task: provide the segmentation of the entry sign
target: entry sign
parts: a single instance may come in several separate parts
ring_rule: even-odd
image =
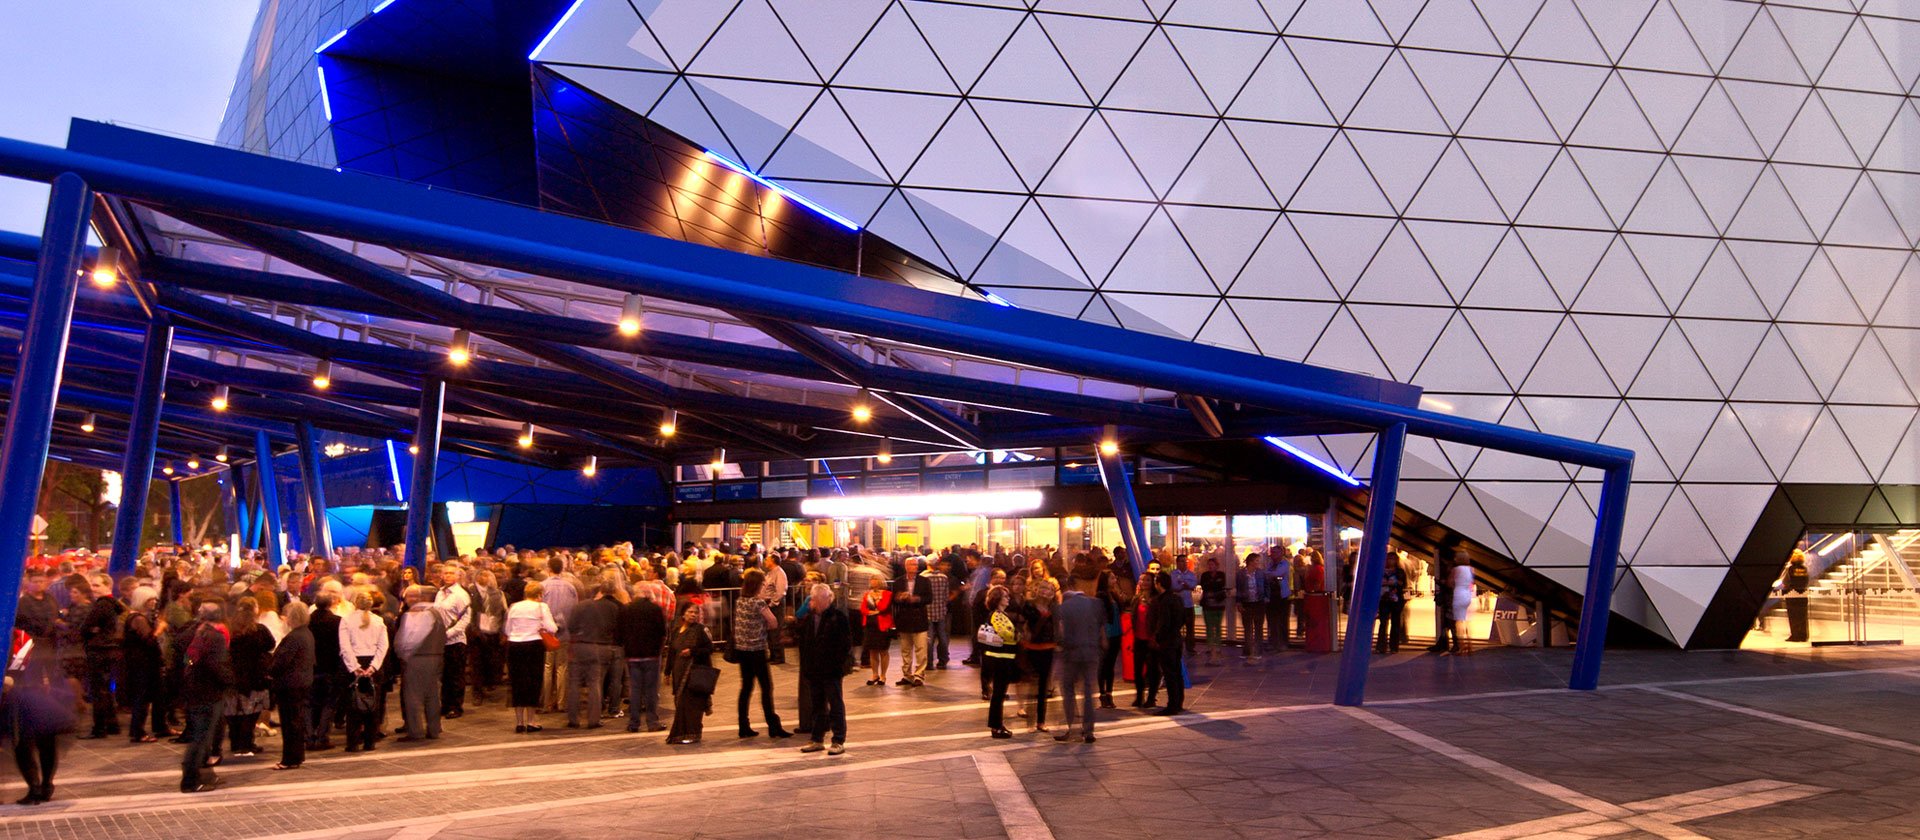
[[[36,513],[32,521],[31,530],[31,534],[36,537],[44,537],[49,526],[48,521]]]

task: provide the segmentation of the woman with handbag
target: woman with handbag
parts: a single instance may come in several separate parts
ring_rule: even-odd
[[[680,620],[671,630],[666,646],[674,661],[671,681],[675,699],[675,716],[667,738],[667,744],[691,744],[700,742],[704,716],[711,711],[711,697],[715,689],[719,672],[711,663],[713,643],[704,624],[704,603],[687,603],[682,610]]]
[[[983,665],[991,681],[989,714],[987,722],[992,737],[998,739],[1012,738],[1012,734],[1004,726],[1004,714],[1003,709],[1009,686],[1017,675],[1016,652],[1021,637],[1013,617],[1007,610],[1012,596],[1008,589],[996,586],[990,589],[985,600],[986,618],[976,631],[976,642],[981,648]]]
[[[557,625],[550,609],[543,601],[544,587],[538,580],[526,583],[523,598],[508,607],[503,629],[507,651],[507,667],[516,733],[538,732],[543,729],[535,721],[539,705],[547,653],[558,648]]]
[[[258,601],[252,598],[243,597],[235,600],[228,624],[231,639],[229,648],[235,675],[235,692],[233,709],[227,717],[227,730],[232,757],[252,757],[257,751],[255,726],[269,705],[269,672],[275,641],[269,629],[258,621]]]
[[[380,672],[385,663],[390,643],[384,619],[376,613],[375,592],[363,588],[353,595],[354,611],[339,623],[339,646],[342,660],[348,671],[348,695],[346,719],[346,752],[373,751],[382,710]]]

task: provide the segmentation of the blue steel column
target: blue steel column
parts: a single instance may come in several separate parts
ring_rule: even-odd
[[[1369,502],[1355,577],[1355,590],[1350,597],[1346,636],[1335,687],[1335,704],[1358,707],[1363,702],[1374,628],[1380,600],[1387,545],[1390,539],[1406,433],[1406,424],[1394,424],[1379,433],[1375,448]]]
[[[174,328],[165,316],[159,316],[149,323],[145,337],[141,366],[136,382],[133,408],[122,466],[121,500],[116,515],[109,569],[115,577],[132,574],[140,551],[147,511],[147,502],[153,476],[159,422],[163,410],[165,383],[169,370]]]
[[[51,442],[51,430],[75,301],[92,196],[91,190],[79,176],[66,172],[53,180],[31,301],[0,449],[0,639],[10,639],[44,470]]]
[[[186,531],[183,511],[182,498],[179,479],[168,479],[169,501],[172,543],[177,546],[186,544]]]
[[[424,573],[427,541],[432,527],[432,513],[445,390],[445,381],[430,376],[422,384],[414,445],[418,450],[414,457],[411,486],[408,495],[408,516],[405,534],[405,563]]]
[[[307,501],[307,513],[311,537],[310,552],[318,556],[331,559],[333,551],[323,486],[322,463],[312,423],[302,419],[296,425],[298,454],[304,491]]]
[[[225,532],[226,536],[222,541],[221,549],[223,553],[229,551],[234,539],[240,532],[241,524],[245,518],[242,508],[241,498],[237,485],[239,475],[236,468],[230,467],[225,471],[217,476],[221,489],[223,500]]]
[[[1096,456],[1102,482],[1109,496],[1111,504],[1132,564],[1135,577],[1145,572],[1148,560],[1144,525],[1121,458],[1118,454],[1109,455],[1096,449]]]
[[[264,513],[266,524],[264,539],[270,568],[279,569],[286,561],[280,538],[282,531],[282,521],[273,462],[273,453],[270,439],[265,431],[256,431],[256,474],[260,491],[259,506]]]
[[[1596,518],[1596,535],[1588,570],[1569,688],[1577,690],[1597,689],[1604,643],[1606,638],[1614,580],[1631,480],[1632,464],[1625,464],[1606,471]]]
[[[258,479],[259,473],[257,467],[254,471],[254,480],[249,484],[243,473],[236,473],[239,477],[238,491],[244,501],[241,513],[243,520],[242,524],[241,543],[243,549],[253,549],[261,547],[260,541],[262,510],[263,506],[258,491],[259,483]]]

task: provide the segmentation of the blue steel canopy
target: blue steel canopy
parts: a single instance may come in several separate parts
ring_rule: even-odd
[[[1414,434],[1594,467],[1606,474],[1572,683],[1589,689],[1596,683],[1632,452],[1420,409],[1413,386],[692,244],[414,184],[296,164],[79,120],[65,150],[0,139],[0,175],[48,181],[72,172],[100,195],[96,231],[126,256],[130,284],[80,293],[64,401],[76,411],[117,412],[140,347],[127,333],[161,317],[179,325],[166,417],[189,422],[160,436],[162,453],[206,440],[285,439],[295,421],[390,438],[408,435],[425,383],[447,385],[446,446],[567,466],[586,454],[643,464],[704,463],[716,445],[739,459],[868,455],[883,436],[902,454],[1089,444],[1111,425],[1128,446],[1204,438],[1354,432]],[[32,263],[41,243],[17,236],[0,240],[0,325],[17,323],[34,292]],[[1360,591],[1376,578],[1385,540],[1371,514]],[[631,294],[642,296],[648,312],[638,335],[623,334],[615,317]],[[107,453],[78,443],[63,421],[52,441],[53,451],[95,459]],[[521,454],[511,444],[521,421],[548,428],[538,452]],[[219,417],[193,409],[221,385],[234,390],[233,408]],[[445,351],[471,333],[475,360],[455,365]],[[330,388],[317,392],[309,377],[323,359],[335,369]],[[1398,472],[1397,445],[1383,448],[1375,475]],[[680,433],[663,440],[656,429],[665,411],[678,412]],[[1392,481],[1377,486],[1373,504],[1392,510]],[[851,409],[871,397],[874,415],[862,422]]]

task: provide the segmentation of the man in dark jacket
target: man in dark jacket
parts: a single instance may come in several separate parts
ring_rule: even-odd
[[[326,750],[334,747],[330,737],[333,725],[344,713],[338,704],[349,678],[339,648],[340,617],[332,611],[336,602],[334,593],[322,591],[316,598],[309,625],[313,641],[315,664],[310,696],[309,722],[305,729],[308,750]]]
[[[810,744],[801,748],[802,753],[822,751],[827,731],[831,727],[832,740],[829,755],[843,754],[846,734],[846,714],[842,691],[842,680],[846,673],[851,644],[851,628],[846,612],[833,606],[833,590],[824,584],[815,584],[810,591],[808,614],[796,621],[795,630],[802,679],[808,684],[813,715]]]
[[[1183,669],[1181,632],[1185,622],[1183,611],[1190,612],[1190,608],[1185,608],[1179,595],[1172,591],[1171,574],[1163,571],[1158,573],[1156,581],[1159,592],[1149,606],[1148,618],[1154,650],[1167,689],[1168,701],[1166,707],[1152,714],[1170,716],[1184,713],[1185,673]]]
[[[304,603],[289,604],[285,617],[289,630],[274,650],[269,671],[272,694],[280,715],[282,742],[282,757],[277,769],[292,769],[303,765],[308,740],[307,727],[310,719],[308,705],[313,693],[316,667],[314,638],[309,627],[310,611]]]
[[[647,597],[635,597],[620,609],[617,630],[618,640],[624,654],[628,683],[629,705],[627,731],[631,733],[642,731],[653,732],[662,730],[658,713],[658,698],[662,656],[666,632],[666,615],[660,606]]]
[[[82,739],[97,739],[121,733],[117,718],[117,703],[113,689],[115,672],[119,665],[122,630],[121,617],[127,609],[115,596],[111,578],[104,574],[98,574],[88,581],[95,597],[81,624],[80,633],[85,653],[86,699],[92,710],[92,728]]]
[[[229,651],[229,640],[222,605],[215,601],[200,605],[197,620],[187,634],[189,640],[184,651],[184,669],[180,699],[186,707],[186,723],[183,737],[187,744],[182,760],[181,792],[186,793],[202,792],[218,786],[221,782],[207,765],[214,745],[215,723],[224,713],[236,682]]]
[[[894,627],[900,639],[902,678],[895,684],[917,686],[923,685],[923,673],[927,665],[928,641],[927,637],[930,626],[929,606],[934,596],[932,582],[920,574],[919,557],[910,555],[904,561],[902,574],[893,581],[893,613]]]

